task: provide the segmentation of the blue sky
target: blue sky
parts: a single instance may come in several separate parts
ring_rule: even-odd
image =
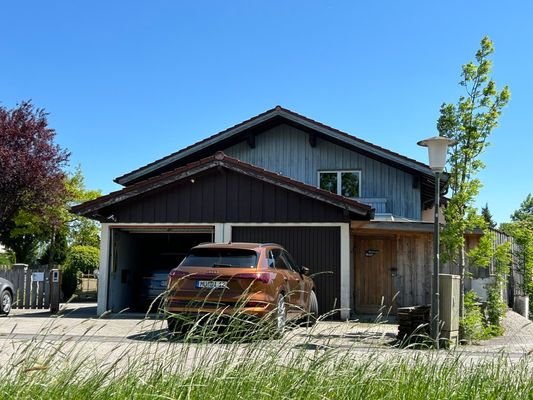
[[[278,104],[314,119],[420,161],[427,162],[426,151],[416,145],[416,141],[436,134],[436,122],[442,102],[456,102],[462,91],[458,84],[461,65],[472,59],[482,37],[489,34],[495,45],[493,77],[500,88],[509,84],[512,97],[482,159],[488,165],[480,176],[484,184],[477,204],[487,204],[497,222],[504,222],[533,188],[532,122],[533,64],[533,2],[460,1],[391,1],[373,2],[351,1],[121,1],[75,2],[12,1],[3,3],[0,30],[0,102],[8,108],[27,98],[48,111],[50,125],[57,130],[57,142],[71,151],[71,166],[81,164],[88,188],[97,188],[106,193],[119,188],[112,179],[253,116]]]

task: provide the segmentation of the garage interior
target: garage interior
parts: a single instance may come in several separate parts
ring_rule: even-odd
[[[190,248],[201,243],[214,241],[214,227],[137,228],[133,227],[126,228],[114,228],[111,233],[112,243],[111,267],[108,293],[114,293],[108,297],[108,306],[114,313],[125,310],[132,311],[146,311],[153,300],[148,292],[150,286],[155,286],[163,290],[165,286],[163,281],[170,270],[178,265],[185,256]]]

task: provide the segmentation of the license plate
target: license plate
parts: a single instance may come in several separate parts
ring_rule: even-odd
[[[226,281],[210,281],[198,280],[200,281],[196,281],[196,288],[217,289],[226,289],[228,288],[227,283]]]

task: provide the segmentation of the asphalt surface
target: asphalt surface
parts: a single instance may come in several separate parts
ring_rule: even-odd
[[[131,361],[141,357],[144,363],[159,365],[162,354],[174,354],[180,356],[180,368],[193,368],[198,360],[223,358],[227,352],[248,352],[249,344],[226,344],[212,343],[186,344],[169,336],[164,321],[155,317],[147,318],[141,314],[122,313],[100,318],[96,318],[96,304],[68,304],[56,315],[38,310],[15,310],[7,317],[0,317],[0,366],[13,366],[21,364],[38,366],[48,363],[52,354],[64,361],[81,360],[104,366],[113,363],[127,367]],[[505,357],[511,360],[524,360],[533,365],[533,323],[510,310],[504,320],[505,334],[500,337],[474,344],[437,352],[425,350],[401,349],[394,346],[398,325],[384,322],[376,323],[320,321],[314,328],[297,328],[289,330],[281,340],[272,340],[266,345],[286,349],[287,353],[302,351],[325,351],[331,349],[357,357],[381,357],[385,359],[396,357],[428,356],[443,359],[457,356],[474,361]]]

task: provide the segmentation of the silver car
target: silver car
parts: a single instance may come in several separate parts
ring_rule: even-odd
[[[6,279],[0,277],[0,315],[8,315],[11,310],[13,299],[14,291],[14,287],[12,283]]]

